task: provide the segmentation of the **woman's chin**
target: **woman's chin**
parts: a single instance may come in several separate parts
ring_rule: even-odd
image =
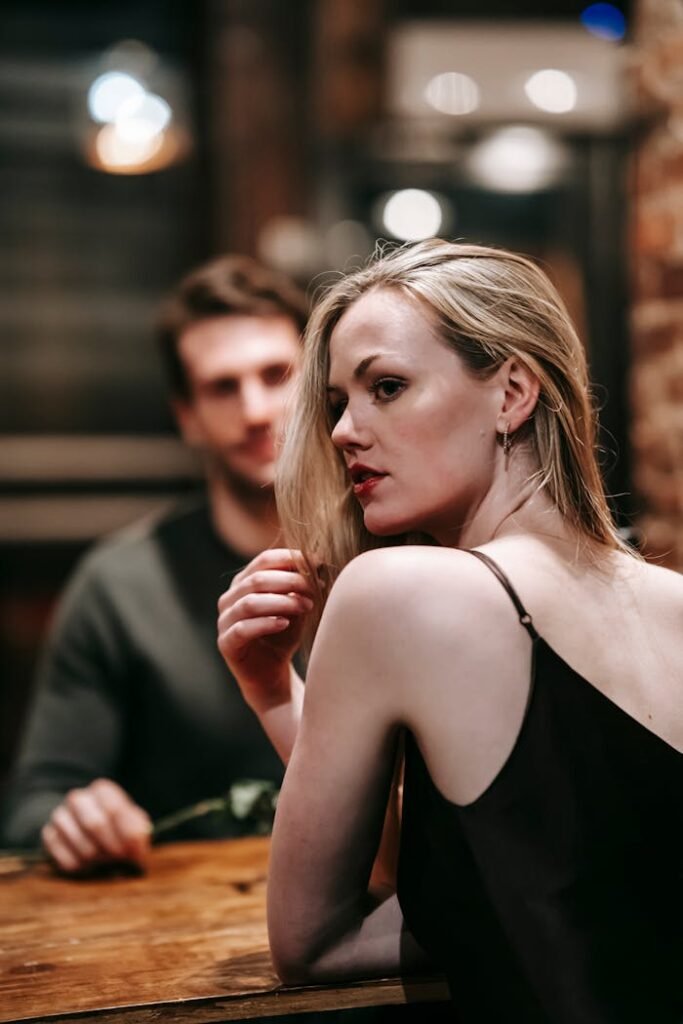
[[[371,509],[367,509],[364,518],[364,524],[368,532],[378,537],[385,537],[398,536],[402,534],[419,530],[419,527],[414,522],[404,518],[375,515],[374,516]]]

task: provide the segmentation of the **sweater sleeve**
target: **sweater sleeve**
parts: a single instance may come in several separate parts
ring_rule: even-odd
[[[102,560],[97,553],[88,557],[77,570],[62,598],[41,661],[34,698],[8,790],[3,819],[3,842],[7,847],[39,846],[41,828],[70,789],[87,785],[98,777],[115,777],[123,743],[126,697],[125,645],[115,607],[107,592],[106,576],[101,569]]]

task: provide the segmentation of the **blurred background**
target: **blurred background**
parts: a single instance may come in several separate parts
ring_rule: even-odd
[[[3,0],[0,26],[0,788],[30,692],[40,639],[58,591],[78,556],[95,539],[194,487],[197,471],[175,436],[150,330],[161,298],[187,268],[219,251],[246,251],[287,271],[312,290],[366,259],[378,239],[414,240],[437,235],[517,248],[538,258],[558,285],[585,341],[603,423],[603,462],[615,509],[624,529],[638,528],[646,550],[666,564],[683,569],[683,10],[680,0],[595,3],[553,0],[129,0],[93,4],[74,0]]]

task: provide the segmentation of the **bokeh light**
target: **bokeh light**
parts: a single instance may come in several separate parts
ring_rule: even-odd
[[[512,126],[498,130],[477,144],[471,152],[468,165],[470,175],[477,183],[495,191],[517,193],[531,192],[547,187],[557,179],[564,163],[564,153],[562,147],[544,131],[527,126]]]
[[[88,94],[88,107],[91,117],[99,123],[113,122],[122,106],[131,100],[142,99],[145,95],[145,89],[138,80],[131,75],[120,71],[110,71],[98,76],[91,85]]]
[[[119,107],[115,121],[118,134],[123,141],[135,143],[149,141],[164,130],[171,120],[171,109],[168,103],[160,97],[150,93],[146,93],[141,96],[130,98]]]
[[[103,167],[110,170],[120,170],[138,168],[145,164],[157,154],[162,146],[163,138],[162,134],[158,133],[152,137],[135,139],[122,137],[116,124],[109,124],[103,126],[99,131],[95,143],[97,155]]]
[[[537,108],[550,113],[567,113],[576,106],[577,98],[577,88],[574,79],[566,72],[555,69],[544,69],[532,74],[527,80],[524,87],[527,97]]]
[[[478,108],[480,100],[479,88],[477,84],[470,76],[457,72],[446,72],[433,77],[426,87],[424,95],[429,105],[440,112],[451,115],[462,115],[470,113]]]
[[[588,32],[599,38],[609,41],[618,41],[624,38],[626,30],[626,19],[621,10],[611,3],[594,3],[585,8],[580,17],[581,22]]]
[[[398,191],[389,196],[383,208],[382,217],[384,227],[394,237],[404,241],[417,241],[436,236],[442,226],[443,214],[441,204],[433,194],[425,190],[411,188]]]

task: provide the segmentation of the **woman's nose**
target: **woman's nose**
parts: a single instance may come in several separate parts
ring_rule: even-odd
[[[364,446],[363,432],[347,405],[334,427],[331,433],[331,439],[334,445],[340,449],[346,449]]]

